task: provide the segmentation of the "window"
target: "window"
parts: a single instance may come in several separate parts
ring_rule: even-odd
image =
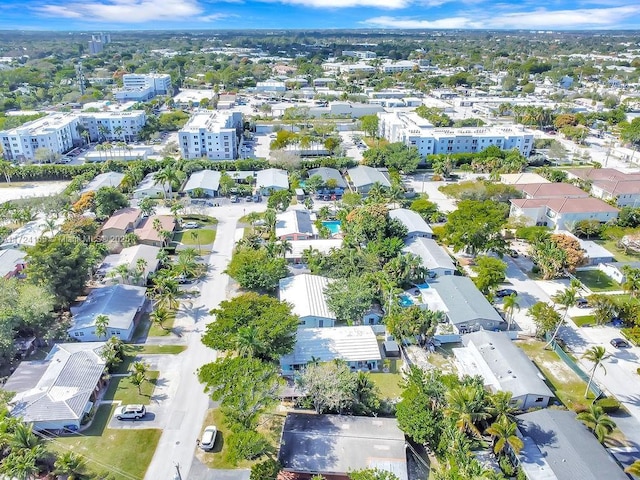
[[[543,402],[543,397],[537,397],[535,401],[535,403],[538,403]]]

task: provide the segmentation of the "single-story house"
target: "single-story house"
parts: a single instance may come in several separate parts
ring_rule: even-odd
[[[428,281],[429,288],[420,288],[422,301],[430,310],[439,311],[444,311],[448,320],[453,326],[456,333],[464,334],[482,329],[489,330],[505,330],[507,326],[506,322],[478,289],[470,278],[462,276],[439,276]]]
[[[106,365],[100,354],[105,343],[60,343],[55,345],[44,360],[22,361],[3,387],[5,391],[17,392],[9,405],[11,415],[33,425],[34,430],[59,430],[74,431],[79,429],[84,416],[92,410],[102,384],[102,380]]]
[[[402,252],[413,254],[421,258],[423,267],[428,269],[430,277],[448,275],[454,275],[456,271],[455,265],[447,252],[431,238],[415,237],[406,242]]]
[[[226,171],[225,173],[233,180],[237,183],[249,183],[246,181],[250,178],[251,182],[255,181],[257,175],[257,171],[241,171]]]
[[[288,173],[284,170],[272,168],[268,169],[257,171],[256,184],[258,191],[261,195],[268,196],[273,191],[288,190],[289,186]]]
[[[579,238],[570,232],[562,230],[558,230],[556,233],[568,236],[577,241],[584,254],[585,261],[583,265],[598,265],[602,263],[613,262],[614,260],[614,255],[604,247],[593,241]]]
[[[165,231],[172,232],[176,229],[176,221],[175,217],[167,215],[154,215],[149,217],[144,218],[135,229],[134,233],[138,238],[139,242],[143,244],[158,247],[163,247],[171,240],[171,236],[167,239],[160,234]],[[158,223],[160,224],[156,227]]]
[[[640,262],[604,262],[598,265],[599,270],[600,270],[612,279],[620,284],[626,283],[626,276],[623,270],[625,266],[635,269],[640,269]]]
[[[18,249],[22,247],[29,247],[34,246],[41,237],[46,236],[52,237],[54,233],[47,231],[48,228],[45,219],[39,218],[29,222],[17,229],[8,236],[0,246],[0,249]]]
[[[354,188],[358,193],[367,194],[373,185],[377,183],[384,187],[390,188],[391,184],[387,176],[381,171],[373,167],[362,165],[350,169],[348,169],[348,174]]]
[[[515,458],[528,479],[579,480],[625,480],[629,478],[593,434],[576,418],[576,414],[571,411],[552,409],[543,409],[517,416],[518,428],[525,446]]]
[[[124,236],[128,233],[133,232],[140,222],[142,218],[142,212],[140,209],[132,207],[125,207],[114,212],[105,223],[101,230],[101,234],[104,241],[107,242],[111,241],[122,242]]]
[[[336,315],[328,308],[326,297],[324,292],[330,281],[327,277],[307,274],[302,274],[284,278],[279,281],[279,297],[281,301],[287,302],[293,305],[292,312],[300,317],[300,325],[306,327],[333,327],[336,320]]]
[[[106,315],[109,319],[107,330],[107,338],[115,336],[124,341],[130,341],[137,322],[146,305],[146,288],[137,286],[119,284],[92,289],[84,302],[77,306],[71,307],[72,319],[72,325],[68,330],[69,336],[76,340],[87,342],[100,340],[95,331],[95,321],[97,316]]]
[[[6,249],[0,250],[0,278],[12,278],[18,276],[23,271],[26,266],[26,254],[23,250],[11,248],[13,249]]]
[[[538,184],[543,183],[549,183],[551,182],[540,175],[530,172],[520,172],[522,173],[510,174],[500,174],[500,183],[511,185]]]
[[[344,360],[352,370],[378,370],[381,356],[375,333],[370,326],[347,326],[345,327],[311,328],[302,327],[297,329],[297,338],[293,352],[280,358],[280,362],[282,374],[286,376],[294,375],[298,370],[303,370],[308,363],[312,361],[328,362],[338,359]]]
[[[339,170],[333,168],[325,167],[319,167],[308,171],[308,177],[310,178],[316,175],[320,176],[326,185],[329,180],[335,181],[337,188],[346,189],[347,185]]]
[[[370,308],[364,312],[362,322],[363,325],[375,325],[380,324],[384,316],[384,312],[381,306],[377,304],[372,304]]]
[[[165,196],[171,192],[171,188],[169,184],[160,182],[155,179],[156,172],[151,172],[144,178],[133,192],[133,199],[154,198],[159,198]]]
[[[543,376],[525,353],[515,345],[506,333],[481,330],[461,337],[464,348],[453,348],[453,350],[460,375],[479,376],[483,378],[485,387],[493,393],[500,391],[507,391],[513,394],[512,398],[519,409],[524,410],[531,408],[542,408],[547,406],[554,395],[543,380]]]
[[[434,236],[431,228],[423,218],[418,213],[408,209],[398,208],[389,211],[389,217],[390,217],[399,221],[407,228],[407,234],[405,238],[406,240],[418,237],[431,238]]]
[[[317,474],[333,480],[348,480],[350,471],[366,469],[377,469],[390,472],[400,480],[408,480],[406,445],[404,434],[399,428],[395,418],[308,414],[304,413],[288,413],[284,423],[278,456],[283,471],[292,475],[278,478],[307,479]]]
[[[96,272],[96,276],[102,277],[105,284],[123,283],[127,284],[146,285],[149,275],[157,270],[159,264],[158,255],[161,248],[142,244],[121,249],[120,253],[107,255]],[[126,265],[130,273],[126,278],[122,278],[116,269],[121,265]]]
[[[217,196],[220,182],[221,174],[219,171],[207,170],[203,170],[192,173],[183,190],[189,196],[193,197],[195,191],[200,191],[207,197],[213,197]]]
[[[275,227],[276,233],[276,237],[282,240],[288,240],[292,241],[299,240],[307,240],[317,237],[309,210],[294,209],[296,210],[289,210],[285,212],[277,214]]]
[[[92,180],[88,183],[86,187],[80,193],[95,192],[102,188],[107,187],[119,187],[122,183],[125,177],[125,174],[118,172],[106,172],[98,175]]]
[[[545,225],[557,230],[565,230],[570,226],[582,220],[595,220],[601,223],[605,223],[617,219],[619,210],[603,201],[592,197],[585,198],[542,198],[520,199],[511,199],[510,218],[522,217],[534,225]]]
[[[284,254],[286,259],[294,263],[301,263],[304,252],[311,249],[323,254],[328,254],[333,249],[337,249],[341,248],[343,240],[340,238],[332,238],[330,239],[296,240],[290,241],[291,247],[291,252],[288,251]]]

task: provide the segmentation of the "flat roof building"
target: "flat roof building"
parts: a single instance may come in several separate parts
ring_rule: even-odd
[[[182,156],[186,159],[207,158],[214,160],[232,160],[237,158],[239,141],[238,128],[242,127],[242,113],[237,111],[218,111],[200,110],[195,113],[178,133],[178,141]]]
[[[106,172],[95,176],[80,193],[95,192],[102,188],[107,187],[119,187],[125,177],[125,174],[118,172]]]

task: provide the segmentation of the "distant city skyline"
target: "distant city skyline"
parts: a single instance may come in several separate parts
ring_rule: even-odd
[[[636,0],[550,0],[542,8],[540,3],[529,0],[507,0],[500,2],[483,0],[218,0],[3,0],[0,29],[52,30],[65,31],[96,30],[233,29],[350,29],[359,28],[412,29],[514,29],[537,30],[600,30],[640,28],[640,3]]]

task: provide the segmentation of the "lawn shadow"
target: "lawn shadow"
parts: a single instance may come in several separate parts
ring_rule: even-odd
[[[72,436],[102,436],[104,431],[107,427],[112,415],[111,414],[116,405],[100,405],[96,411],[89,425],[86,429],[82,429],[79,434],[75,434]]]

